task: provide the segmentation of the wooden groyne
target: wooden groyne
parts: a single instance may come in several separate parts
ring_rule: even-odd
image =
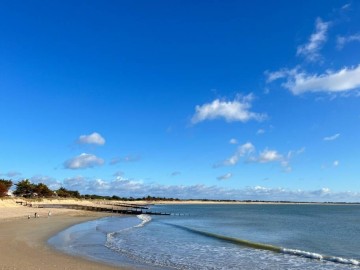
[[[43,208],[54,208],[71,209],[89,211],[104,212],[120,214],[133,215],[147,214],[148,215],[176,215],[172,213],[158,212],[145,210],[149,208],[141,207],[133,207],[129,208],[129,206],[125,207],[125,209],[121,208],[118,207],[121,205],[115,205],[93,206],[86,205],[72,204],[40,204],[34,205],[33,203],[32,207]]]
[[[168,215],[177,216],[186,216],[189,214],[179,213],[172,213],[166,212],[150,211],[148,205],[142,205],[126,203],[118,203],[116,202],[112,203],[100,201],[101,202],[96,202],[92,205],[80,204],[69,204],[63,203],[65,204],[53,203],[55,204],[50,203],[28,202],[24,200],[20,201],[16,201],[17,204],[20,204],[26,207],[41,208],[53,208],[70,209],[87,211],[104,212],[117,214],[134,215],[146,214],[149,215],[163,215],[170,216]]]
[[[149,209],[149,207],[133,204],[121,203],[104,203],[102,202],[97,204],[112,206],[122,207],[138,209]]]

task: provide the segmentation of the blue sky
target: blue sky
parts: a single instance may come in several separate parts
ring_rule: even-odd
[[[53,188],[64,186],[81,192],[135,197],[150,195],[185,198],[204,198],[327,201],[360,201],[359,161],[360,111],[360,4],[356,1],[335,1],[326,1],[178,1],[0,1],[0,127],[0,177],[16,181],[24,178],[46,183]]]

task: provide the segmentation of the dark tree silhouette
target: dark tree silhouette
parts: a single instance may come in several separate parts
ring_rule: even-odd
[[[16,188],[13,194],[17,196],[30,197],[32,197],[35,191],[35,185],[31,183],[28,179],[23,179],[25,180],[20,181],[16,184]]]
[[[81,196],[79,192],[77,191],[68,190],[63,187],[62,187],[56,191],[56,193],[59,197],[68,198],[72,198],[70,197],[76,198],[80,198]]]
[[[39,197],[52,197],[54,194],[54,192],[48,188],[48,186],[42,183],[40,183],[34,186],[34,192],[38,194],[36,195]]]

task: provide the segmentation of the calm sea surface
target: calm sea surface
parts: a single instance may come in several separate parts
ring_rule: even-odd
[[[73,226],[50,239],[49,243],[64,252],[117,265],[126,265],[141,269],[272,269],[360,269],[360,205],[164,205],[151,207],[153,211],[180,213],[188,215],[170,216],[109,217]]]

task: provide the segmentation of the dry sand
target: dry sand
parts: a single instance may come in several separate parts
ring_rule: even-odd
[[[47,244],[47,240],[53,235],[62,230],[72,225],[101,217],[107,215],[103,213],[89,212],[75,210],[55,209],[51,209],[52,215],[48,217],[48,209],[39,209],[17,205],[13,202],[9,200],[0,201],[0,270],[20,269],[35,270],[64,269],[102,269],[106,270],[115,269],[129,269],[127,268],[121,268],[91,261],[83,258],[67,255],[55,250]],[[40,218],[34,218],[34,212],[40,213]],[[31,214],[30,220],[26,217]]]

